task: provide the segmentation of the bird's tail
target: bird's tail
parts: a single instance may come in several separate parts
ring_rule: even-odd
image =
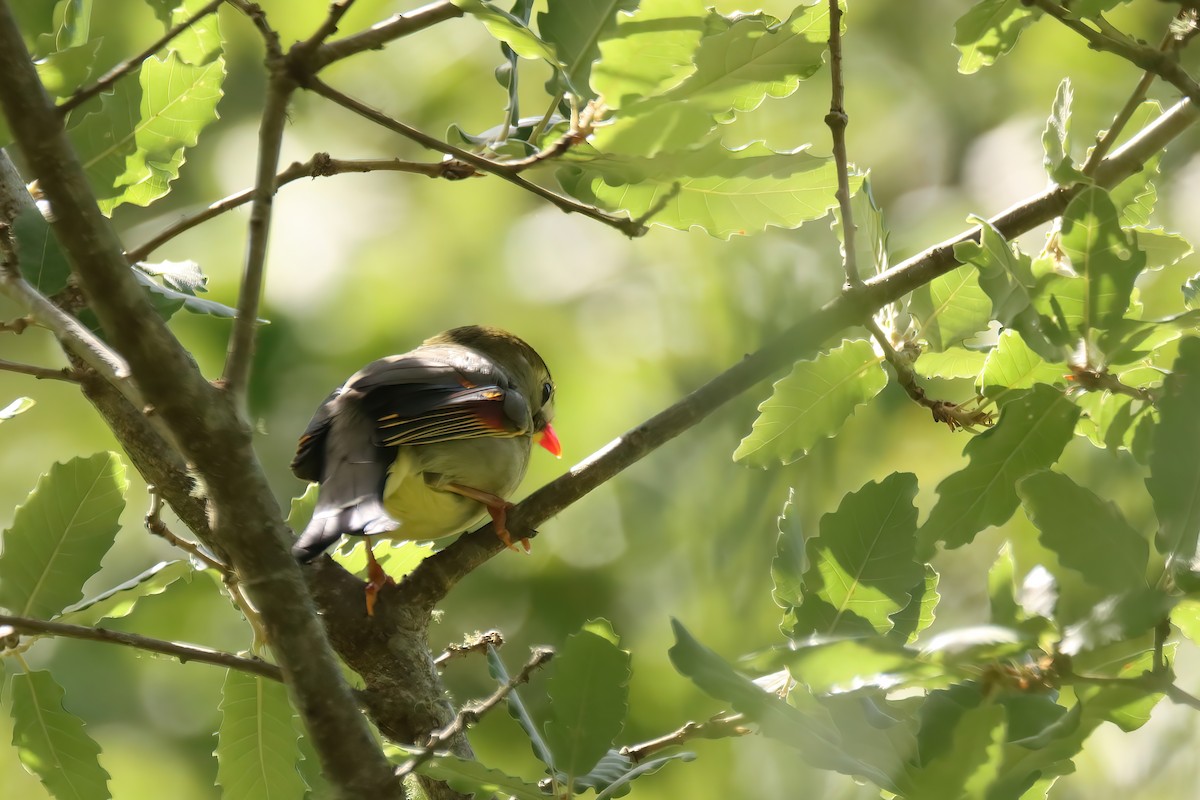
[[[388,469],[373,453],[371,458],[360,459],[330,460],[327,464],[327,472],[321,483],[318,501],[311,520],[292,548],[292,555],[302,563],[310,562],[335,543],[341,535],[370,535],[394,530],[397,526],[384,509],[380,497]]]

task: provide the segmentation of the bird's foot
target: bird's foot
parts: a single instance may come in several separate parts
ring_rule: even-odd
[[[445,484],[444,489],[461,495],[477,501],[485,506],[492,520],[496,535],[508,549],[519,552],[506,525],[507,512],[515,505],[492,493],[453,483]],[[529,541],[524,538],[520,540],[525,552],[530,552],[531,548]]]
[[[367,541],[366,550],[368,562],[368,580],[365,591],[366,612],[368,616],[373,616],[378,594],[385,586],[395,586],[395,581],[383,569],[374,556],[372,544]]]

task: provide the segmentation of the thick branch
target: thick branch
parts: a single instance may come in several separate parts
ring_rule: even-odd
[[[288,551],[289,536],[251,445],[250,432],[228,394],[211,386],[153,308],[128,267],[120,242],[98,209],[79,160],[66,139],[58,113],[41,85],[6,0],[0,2],[0,103],[12,133],[55,213],[55,230],[90,305],[117,351],[126,359],[142,393],[174,435],[207,489],[214,549],[227,554],[264,621],[293,698],[330,782],[344,795],[399,799],[402,793],[380,748],[376,745],[335,660],[298,569]]]
[[[279,667],[259,659],[249,658],[197,645],[166,641],[138,635],[96,627],[82,626],[0,614],[0,626],[7,625],[20,633],[32,635],[46,635],[121,645],[169,656],[178,659],[182,664],[192,661],[226,667],[261,676],[276,681],[283,681],[283,675]]]
[[[847,291],[761,348],[673,405],[618,438],[517,505],[508,515],[507,526],[514,539],[529,535],[540,524],[659,447],[701,421],[720,406],[798,359],[811,357],[822,344],[848,326],[864,324],[873,312],[959,265],[952,253],[956,243],[979,240],[981,230],[976,226],[866,281],[861,291]],[[381,591],[381,602],[432,609],[459,580],[503,549],[490,524],[457,539],[453,544],[423,561],[399,586]],[[1095,173],[1101,186],[1112,186],[1140,170],[1144,162],[1200,117],[1194,105],[1185,99],[1104,160]],[[992,218],[991,222],[1006,238],[1012,238],[1060,215],[1082,186],[1078,185],[1051,189]]]

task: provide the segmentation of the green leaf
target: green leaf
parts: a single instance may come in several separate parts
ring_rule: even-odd
[[[889,616],[893,625],[887,636],[893,640],[910,644],[916,641],[921,633],[931,626],[935,620],[935,611],[941,598],[938,592],[939,575],[930,564],[924,564],[924,579],[910,590],[911,600],[904,609]]]
[[[954,46],[960,50],[959,73],[970,74],[985,66],[989,66],[1012,49],[1021,33],[1036,17],[1040,12],[1026,5],[1020,0],[982,0],[955,22]]]
[[[634,765],[630,762],[630,769],[613,779],[608,772],[598,776],[595,769],[576,784],[581,787],[597,789],[596,800],[625,796],[631,790],[629,783],[638,778],[656,772],[671,761],[677,760],[687,762],[695,760],[695,754],[688,752],[682,752],[656,758]],[[628,762],[628,757],[620,756],[611,750],[612,755],[616,755]]]
[[[869,180],[864,177],[862,186],[851,199],[851,211],[855,228],[854,240],[858,268],[860,272],[878,275],[886,271],[890,266],[887,246],[889,234],[883,218],[882,211],[874,199]],[[841,253],[844,260],[845,252],[845,238],[840,207],[834,207],[834,219],[831,225],[841,245]]]
[[[837,170],[832,159],[812,155],[802,150],[775,152],[759,141],[731,151],[716,140],[702,146],[644,157],[603,154],[586,160],[579,154],[558,170],[557,177],[566,192],[588,203],[638,218],[658,208],[649,222],[680,230],[698,226],[714,237],[725,238],[757,231],[773,226],[790,229],[825,215],[836,203]],[[851,192],[860,188],[861,175],[851,177]]]
[[[547,0],[547,10],[538,14],[538,30],[544,40],[555,47],[558,61],[563,64],[566,78],[580,96],[590,99],[594,95],[590,87],[592,64],[600,57],[599,42],[615,33],[618,14],[633,12],[638,6],[638,0]]]
[[[1195,559],[1200,528],[1200,503],[1195,502],[1200,493],[1200,416],[1195,412],[1200,406],[1200,339],[1185,338],[1180,341],[1179,352],[1170,375],[1166,378],[1158,407],[1161,415],[1159,423],[1154,430],[1150,472],[1146,485],[1152,499],[1160,527],[1155,542],[1159,552],[1173,561],[1180,560],[1187,566]]]
[[[1193,309],[1200,307],[1200,272],[1187,280],[1181,287],[1185,304],[1188,308]]]
[[[102,559],[114,542],[125,503],[124,494],[128,485],[123,464],[115,453],[99,453],[87,458],[75,458],[65,464],[57,463],[39,481],[25,502],[17,508],[12,525],[3,535],[4,548],[0,558],[0,605],[17,615],[47,618],[81,598],[83,584],[98,570]]]
[[[199,66],[212,62],[221,54],[222,40],[219,28],[219,18],[217,13],[212,13],[194,22],[172,40],[167,46],[168,50],[178,54],[184,63]],[[163,24],[164,32],[192,17],[206,4],[208,0],[148,0],[156,15]]]
[[[70,266],[49,224],[35,206],[31,205],[21,210],[13,222],[13,232],[15,236],[20,268],[22,276],[43,295],[51,296],[65,289],[70,273]]]
[[[801,81],[811,76],[821,67],[829,36],[828,3],[823,0],[807,0],[796,7],[789,19],[780,23],[762,15],[745,15],[735,20],[727,29],[701,39],[694,55],[695,70],[680,83],[647,102],[681,102],[700,106],[724,121],[730,121],[736,113],[752,111],[768,97],[783,98],[795,92]]]
[[[1115,642],[1127,641],[1150,631],[1166,618],[1179,599],[1155,588],[1141,586],[1108,598],[1095,606],[1087,618],[1067,628],[1060,645],[1061,652],[1073,656]]]
[[[990,351],[969,350],[959,347],[951,347],[941,352],[922,352],[914,364],[914,369],[920,377],[945,379],[966,378],[976,378],[984,367]]]
[[[795,506],[795,490],[789,487],[788,498],[780,515],[777,520],[778,537],[776,554],[772,561],[771,574],[774,586],[772,596],[777,605],[784,608],[800,605],[803,601],[803,576],[808,568],[808,562],[805,550],[804,534],[798,518],[798,511]]]
[[[1060,184],[1074,183],[1082,178],[1082,174],[1077,170],[1071,156],[1071,143],[1069,131],[1071,108],[1073,93],[1069,78],[1064,78],[1060,83],[1042,137],[1044,153],[1044,165],[1051,180]]]
[[[1145,270],[1152,271],[1175,265],[1193,252],[1192,246],[1181,234],[1167,231],[1160,227],[1151,229],[1143,226],[1135,226],[1130,229],[1136,237],[1136,245],[1146,256]]]
[[[554,660],[553,673],[548,682],[547,692],[550,702],[550,717],[545,726],[545,740],[553,756],[556,769],[566,775],[569,788],[574,777],[588,773],[606,753],[623,727],[628,705],[628,683],[630,675],[630,655],[617,646],[617,638],[606,619],[588,621],[579,632],[570,636]]]
[[[227,674],[222,688],[221,717],[216,754],[218,764],[217,783],[222,789],[222,800],[267,800],[303,797],[306,787],[297,769],[300,753],[298,741],[300,732],[284,684],[232,669]]]
[[[986,362],[979,378],[979,389],[982,394],[992,397],[1005,390],[1027,389],[1040,384],[1056,384],[1065,385],[1065,366],[1046,362],[1028,345],[1017,331],[1008,329],[1002,331],[995,347],[987,356]]]
[[[84,85],[91,77],[99,49],[103,42],[100,37],[75,47],[70,47],[50,54],[36,61],[37,73],[48,93],[55,97],[61,98],[68,97]]]
[[[64,692],[49,671],[35,671],[14,675],[10,684],[13,724],[13,744],[23,765],[36,775],[57,800],[95,800],[111,798],[108,787],[109,774],[99,765],[100,746],[87,734],[83,721],[63,708],[62,701]]]
[[[919,327],[921,337],[927,341],[935,352],[943,351],[986,329],[990,320],[992,304],[980,286],[976,267],[965,265],[936,278],[913,292],[910,310]]]
[[[1006,541],[988,573],[988,587],[990,614],[990,620],[993,625],[1012,628],[1017,626],[1022,612],[1016,600],[1016,565],[1011,543]]]
[[[987,702],[965,708],[953,703],[938,709],[931,698],[922,710],[920,766],[910,770],[907,796],[927,800],[958,800],[963,797],[980,798],[987,796],[986,790],[999,772],[1003,759],[1006,734],[1006,714],[1003,706]],[[933,752],[927,752],[929,728],[936,728],[939,742],[945,743]]]
[[[1056,553],[1061,564],[1080,573],[1089,584],[1112,594],[1145,584],[1149,550],[1147,541],[1128,524],[1116,506],[1077,484],[1065,475],[1046,470],[1028,475],[1018,483],[1017,489],[1029,518],[1039,530],[1039,538],[1044,546]]]
[[[889,689],[913,680],[942,673],[941,666],[920,662],[918,653],[882,637],[801,643],[785,648],[776,648],[755,657],[752,662],[756,668],[764,670],[786,669],[793,678],[806,686],[816,695],[832,694],[872,687]]]
[[[310,521],[319,496],[319,483],[309,483],[301,495],[291,499],[286,524],[294,533],[299,534],[305,529]]]
[[[519,56],[529,59],[542,59],[555,66],[560,67],[556,53],[553,47],[538,37],[518,18],[484,0],[451,0],[454,4],[465,12],[478,18],[491,35],[497,40],[506,44]]]
[[[418,564],[435,552],[432,542],[425,542],[385,539],[381,542],[376,542],[374,537],[346,537],[334,555],[334,559],[346,570],[361,577],[366,577],[368,566],[366,551],[369,547],[373,547],[377,562],[392,579],[398,581],[413,571]]]
[[[1059,392],[1045,385],[1039,385],[1006,403],[996,426],[970,440],[963,450],[971,464],[942,481],[937,488],[939,499],[921,530],[919,553],[929,555],[939,541],[950,549],[968,544],[976,534],[989,526],[1001,525],[1009,519],[1018,506],[1016,483],[1021,477],[1054,464],[1072,435],[1080,411]]]
[[[163,315],[168,317],[180,308],[199,314],[206,314],[221,318],[236,318],[237,309],[213,301],[195,296],[193,292],[182,292],[159,284],[136,267],[133,271],[136,280],[151,294],[166,301],[165,308],[170,312]]]
[[[127,79],[118,83],[112,92],[102,95],[101,110],[88,114],[67,132],[80,157],[102,210],[107,214],[123,202],[146,206],[167,193],[185,158],[185,150],[197,143],[200,130],[217,119],[216,106],[223,93],[224,61],[220,58],[201,66],[188,65],[173,51],[164,58],[153,57],[142,63],[137,84]]]
[[[799,687],[792,690],[788,700],[804,705],[802,711],[738,673],[721,657],[695,640],[677,620],[671,620],[676,641],[668,653],[674,667],[709,695],[729,703],[734,709],[759,725],[763,734],[793,746],[805,760],[823,769],[832,769],[849,775],[867,777],[882,788],[895,791],[895,784],[888,774],[850,756],[843,749],[840,735],[828,712]]]
[[[126,616],[132,612],[137,602],[145,597],[160,594],[180,578],[190,577],[195,570],[187,560],[176,560],[169,562],[161,562],[131,579],[116,586],[98,595],[71,606],[54,618],[55,622],[92,626],[104,619],[113,619]]]
[[[742,440],[733,456],[735,460],[754,466],[765,467],[778,463],[789,464],[802,457],[823,438],[832,437],[857,407],[873,398],[886,384],[886,375],[870,340],[844,340],[840,346],[809,361],[798,361],[789,375],[774,384],[772,396],[758,406],[760,415],[753,425],[751,433]]]
[[[477,761],[464,759],[447,752],[438,754],[426,761],[418,768],[418,772],[445,783],[458,792],[482,799],[490,798],[499,793],[517,800],[546,800],[546,796],[538,786],[483,765]],[[393,763],[401,764],[420,751],[385,742],[384,752]]]
[[[26,397],[19,397],[0,410],[0,422],[8,421],[33,407],[37,403],[32,398]]]
[[[871,482],[844,497],[837,510],[821,518],[819,535],[806,544],[810,566],[804,577],[805,592],[829,604],[836,613],[827,629],[815,632],[831,635],[839,633],[838,624],[842,615],[848,613],[869,622],[877,633],[887,633],[894,623],[889,617],[908,606],[915,585],[925,585],[924,566],[915,560],[917,510],[913,504],[917,489],[917,477],[908,473],[894,473],[879,483]]]
[[[1146,256],[1138,250],[1120,225],[1117,209],[1104,190],[1088,187],[1071,201],[1062,218],[1061,244],[1076,272],[1087,278],[1087,291],[1082,333],[1086,339],[1090,330],[1107,328],[1120,320],[1128,308],[1135,280],[1145,266]]]
[[[607,107],[617,109],[635,103],[638,99],[656,94],[675,85],[694,69],[693,55],[705,31],[705,19],[708,13],[702,0],[642,0],[633,16],[618,15],[615,33],[599,42],[600,59],[592,68],[592,83]]]

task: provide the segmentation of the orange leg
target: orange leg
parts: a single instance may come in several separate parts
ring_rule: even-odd
[[[492,519],[497,537],[503,542],[508,549],[517,551],[506,525],[507,510],[513,507],[513,504],[496,495],[480,490],[454,483],[448,483],[440,488],[474,500],[484,505]],[[521,543],[526,553],[530,552],[531,548],[528,539],[522,539]]]
[[[384,586],[390,586],[395,584],[394,580],[385,572],[373,555],[373,543],[368,539],[365,544],[368,563],[368,574],[369,580],[366,586],[366,609],[368,616],[373,616],[378,593]]]

